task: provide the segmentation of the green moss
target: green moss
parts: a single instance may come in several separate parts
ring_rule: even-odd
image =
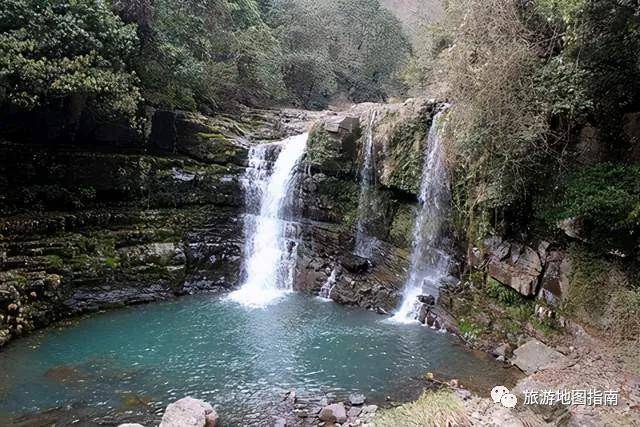
[[[228,139],[226,136],[221,133],[217,132],[205,133],[201,132],[196,134],[198,137],[206,139],[221,140],[226,142]]]
[[[46,258],[48,263],[51,268],[58,269],[62,269],[64,265],[64,263],[61,257],[57,255],[48,255]]]
[[[104,265],[111,269],[114,269],[119,267],[120,266],[120,262],[118,258],[114,257],[109,257],[104,260]]]
[[[466,340],[470,341],[474,341],[480,337],[486,330],[484,326],[478,324],[472,320],[465,318],[461,318],[458,323],[458,326],[461,334]]]
[[[318,187],[318,193],[323,202],[323,204],[330,207],[332,212],[337,217],[333,220],[342,224],[346,228],[350,228],[357,222],[359,189],[357,183],[333,177],[322,177],[316,175]]]
[[[398,204],[391,224],[389,235],[391,242],[400,247],[407,248],[411,246],[415,213],[415,209],[411,206],[407,204]]]
[[[428,125],[424,117],[417,117],[410,120],[402,120],[394,124],[390,136],[386,157],[384,160],[387,173],[385,179],[385,184],[390,187],[394,187],[412,194],[417,194],[419,191],[422,172],[423,154],[423,147],[426,142],[426,138],[428,131]],[[397,120],[394,115],[389,115],[388,120],[392,121]]]
[[[487,277],[487,287],[486,292],[488,296],[495,299],[499,302],[506,305],[515,305],[524,304],[526,301],[523,296],[513,289],[499,282],[491,277]]]
[[[308,145],[306,161],[310,164],[326,171],[331,171],[340,170],[344,167],[341,164],[340,140],[332,137],[322,126],[315,126],[312,130],[308,140]]]

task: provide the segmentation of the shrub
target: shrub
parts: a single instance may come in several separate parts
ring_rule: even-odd
[[[466,416],[464,409],[459,399],[456,398],[450,390],[439,390],[431,392],[425,392],[417,401],[408,403],[395,408],[382,410],[375,416],[374,425],[382,427],[429,427],[450,426],[467,425],[469,421]]]
[[[497,300],[503,304],[508,305],[515,305],[522,304],[526,302],[524,297],[516,291],[508,286],[504,285],[492,278],[487,279],[487,295]]]
[[[606,307],[605,314],[605,326],[608,332],[618,339],[623,340],[629,339],[640,342],[640,289],[625,289],[613,293]]]
[[[470,320],[465,318],[461,318],[458,323],[459,330],[464,339],[468,341],[475,341],[479,337],[480,337],[485,330],[482,326]]]

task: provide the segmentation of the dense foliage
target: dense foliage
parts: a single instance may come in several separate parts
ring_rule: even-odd
[[[338,92],[347,100],[358,102],[370,100],[384,101],[389,93],[400,92],[396,78],[408,58],[409,44],[403,33],[399,22],[390,12],[381,7],[378,0],[331,0],[320,2],[309,0],[283,0],[274,7],[271,20],[284,52],[283,65],[285,83],[293,99],[308,107],[325,105],[328,98]]]
[[[90,106],[101,116],[134,117],[144,103],[164,108],[210,111],[219,110],[238,103],[263,104],[291,103],[311,107],[323,107],[334,98],[359,101],[380,100],[402,89],[396,76],[409,52],[409,46],[396,19],[376,1],[334,0],[319,3],[306,0],[155,0],[44,0],[6,0],[0,6],[0,103],[4,106],[23,111],[41,108],[61,108],[78,116]]]
[[[633,218],[638,205],[630,202],[637,194],[640,178],[632,168],[597,163],[608,162],[625,163],[635,148],[623,132],[623,115],[640,109],[640,9],[636,2],[609,0],[539,0],[523,2],[512,0],[456,0],[448,2],[446,17],[440,25],[423,29],[418,37],[422,45],[403,74],[408,83],[440,94],[453,102],[448,129],[449,160],[455,167],[454,186],[458,226],[472,238],[482,238],[490,229],[509,234],[532,233],[536,218],[549,211],[545,205],[564,198],[564,215],[575,215],[594,233],[620,232],[637,240],[638,224]],[[585,144],[596,144],[597,157],[588,159],[582,157]],[[587,141],[580,131],[585,128],[595,129],[593,141]],[[606,239],[612,244],[619,236]],[[595,163],[591,170],[582,168]]]
[[[5,0],[0,7],[0,104],[3,108],[31,110],[46,107],[62,106],[69,109],[72,114],[78,114],[86,105],[104,114],[131,116],[135,113],[139,99],[138,80],[128,67],[138,43],[134,26],[124,24],[102,0],[68,1]]]
[[[589,240],[597,243],[597,247],[605,249],[614,248],[625,252],[632,250],[637,238],[636,233],[640,228],[640,164],[628,165],[604,163],[594,166],[580,169],[570,176],[563,185],[561,197],[549,206],[541,207],[552,211],[551,219],[557,221],[579,218],[579,232]]]
[[[146,37],[136,68],[142,79],[145,98],[150,103],[167,108],[179,108],[193,110],[199,108],[220,108],[227,102],[237,100],[250,102],[267,99],[277,99],[282,96],[282,83],[280,75],[280,54],[278,44],[262,19],[257,3],[252,0],[237,1],[217,0],[198,1],[180,0],[159,0],[154,2],[150,12],[149,33]]]

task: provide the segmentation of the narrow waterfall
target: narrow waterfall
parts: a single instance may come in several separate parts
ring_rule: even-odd
[[[394,322],[405,323],[414,322],[417,317],[420,304],[417,298],[423,294],[429,294],[437,297],[439,287],[443,280],[449,277],[450,256],[446,253],[446,223],[449,215],[450,193],[445,164],[444,152],[439,133],[443,124],[441,123],[443,110],[434,117],[427,139],[427,150],[423,167],[421,185],[419,197],[420,210],[415,219],[414,224],[410,273],[404,287],[402,303],[392,319]]]
[[[358,211],[358,218],[356,232],[356,237],[355,254],[364,258],[368,258],[371,256],[375,239],[367,233],[365,220],[372,216],[372,207],[375,194],[375,166],[373,132],[373,127],[376,115],[376,111],[372,109],[367,130],[363,156],[363,165],[361,171],[361,178]]]
[[[245,221],[244,282],[238,290],[230,294],[230,298],[244,305],[255,307],[262,307],[274,301],[292,289],[295,263],[295,246],[288,244],[287,236],[291,225],[287,220],[290,215],[291,193],[295,186],[297,167],[305,151],[308,135],[304,133],[273,144],[264,144],[253,147],[249,154],[249,165],[243,178],[247,211]],[[273,158],[277,153],[277,158],[273,164]]]
[[[318,297],[324,300],[331,301],[331,294],[335,285],[336,281],[337,273],[337,269],[333,268],[329,276],[321,288]]]

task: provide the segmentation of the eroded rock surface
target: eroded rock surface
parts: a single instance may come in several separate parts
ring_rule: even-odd
[[[200,400],[189,397],[187,397],[167,406],[159,427],[216,427],[218,419],[218,415],[211,405]]]

